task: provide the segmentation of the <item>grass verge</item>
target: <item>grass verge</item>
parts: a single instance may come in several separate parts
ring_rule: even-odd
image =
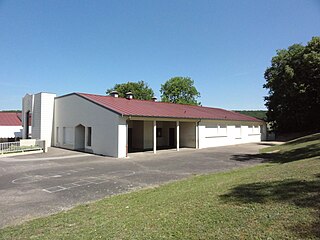
[[[309,158],[320,156],[320,133],[317,133],[303,137],[293,140],[281,145],[278,145],[262,149],[260,151],[261,154],[272,162],[283,163],[304,159]]]
[[[316,152],[320,151],[320,133],[304,139],[276,147],[280,150],[275,156],[279,159],[286,159],[279,165],[280,160],[258,166],[222,173],[198,176],[185,180],[172,183],[159,187],[111,197],[90,204],[78,206],[71,210],[43,218],[36,219],[17,226],[7,228],[0,230],[0,239],[298,239],[318,239],[320,235],[320,155],[309,154],[311,150]],[[298,151],[300,159],[295,158],[291,151]],[[278,150],[273,147],[267,151]],[[290,156],[294,157],[289,161]]]

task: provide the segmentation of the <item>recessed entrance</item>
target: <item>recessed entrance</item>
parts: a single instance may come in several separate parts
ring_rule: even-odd
[[[176,147],[175,140],[175,134],[176,136],[175,132],[175,128],[169,128],[169,147],[172,148]]]
[[[151,151],[153,150],[155,153],[154,144],[154,139],[156,142],[156,150],[173,149],[179,149],[177,146],[178,142],[177,139],[178,130],[178,125],[177,121],[156,121],[156,125],[154,125],[154,121],[130,120],[126,123],[128,124],[128,133],[127,137],[128,145],[128,153],[136,152]],[[179,147],[196,148],[196,122],[179,122],[180,131],[179,132]]]
[[[76,126],[75,129],[75,150],[79,150],[84,151],[85,149],[85,128],[84,126],[80,124],[81,125]]]

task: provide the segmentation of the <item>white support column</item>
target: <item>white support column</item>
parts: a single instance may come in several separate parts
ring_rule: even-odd
[[[128,137],[127,130],[127,124],[126,119],[122,118],[119,118],[118,131],[118,139],[117,143],[118,147],[117,154],[116,153],[117,158],[123,158],[127,156],[127,141]]]
[[[128,157],[128,148],[129,146],[128,147],[129,142],[128,129],[129,129],[128,125],[128,121],[126,121],[126,157]]]
[[[199,149],[199,124],[200,123],[196,122],[195,130],[196,142],[196,149]]]
[[[156,154],[156,148],[157,144],[156,139],[157,135],[156,137],[156,130],[157,128],[156,121],[153,121],[153,153]]]
[[[177,151],[179,151],[180,145],[179,147],[180,143],[180,133],[179,129],[180,129],[179,125],[179,121],[177,121],[176,124],[177,132],[176,130],[177,134]]]

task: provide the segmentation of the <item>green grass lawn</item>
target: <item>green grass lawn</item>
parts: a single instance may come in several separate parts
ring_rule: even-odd
[[[310,158],[320,156],[320,133],[316,134],[313,134],[293,140],[281,145],[278,145],[266,148],[260,150],[260,152],[264,156],[270,159],[270,161],[275,162],[283,163],[288,162]],[[267,154],[271,152],[272,154]]]
[[[43,149],[38,146],[34,145],[35,146],[17,146],[13,145],[7,148],[8,149],[3,149],[2,154],[8,154],[17,153],[33,151],[37,150],[41,150]]]
[[[264,152],[279,150],[279,152],[266,154],[273,162],[253,167],[222,173],[198,176],[157,187],[111,197],[89,204],[76,207],[71,210],[43,218],[30,221],[21,225],[0,230],[0,239],[320,239],[320,233],[320,133],[279,146],[264,150]]]

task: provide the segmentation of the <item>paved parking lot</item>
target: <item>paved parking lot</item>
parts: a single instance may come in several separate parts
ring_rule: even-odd
[[[257,143],[197,150],[191,149],[183,149],[179,152],[172,150],[159,151],[156,155],[147,152],[131,154],[129,158],[121,159],[106,157],[54,148],[50,148],[48,153],[33,155],[18,156],[6,158],[0,158],[0,227],[19,223],[25,220],[54,213],[63,210],[68,209],[78,204],[84,203],[103,198],[103,197],[126,192],[175,180],[185,178],[192,175],[222,171],[239,167],[260,163],[262,159],[252,159],[248,161],[237,161],[235,156],[251,154],[256,154],[259,149],[266,146],[262,143]]]

